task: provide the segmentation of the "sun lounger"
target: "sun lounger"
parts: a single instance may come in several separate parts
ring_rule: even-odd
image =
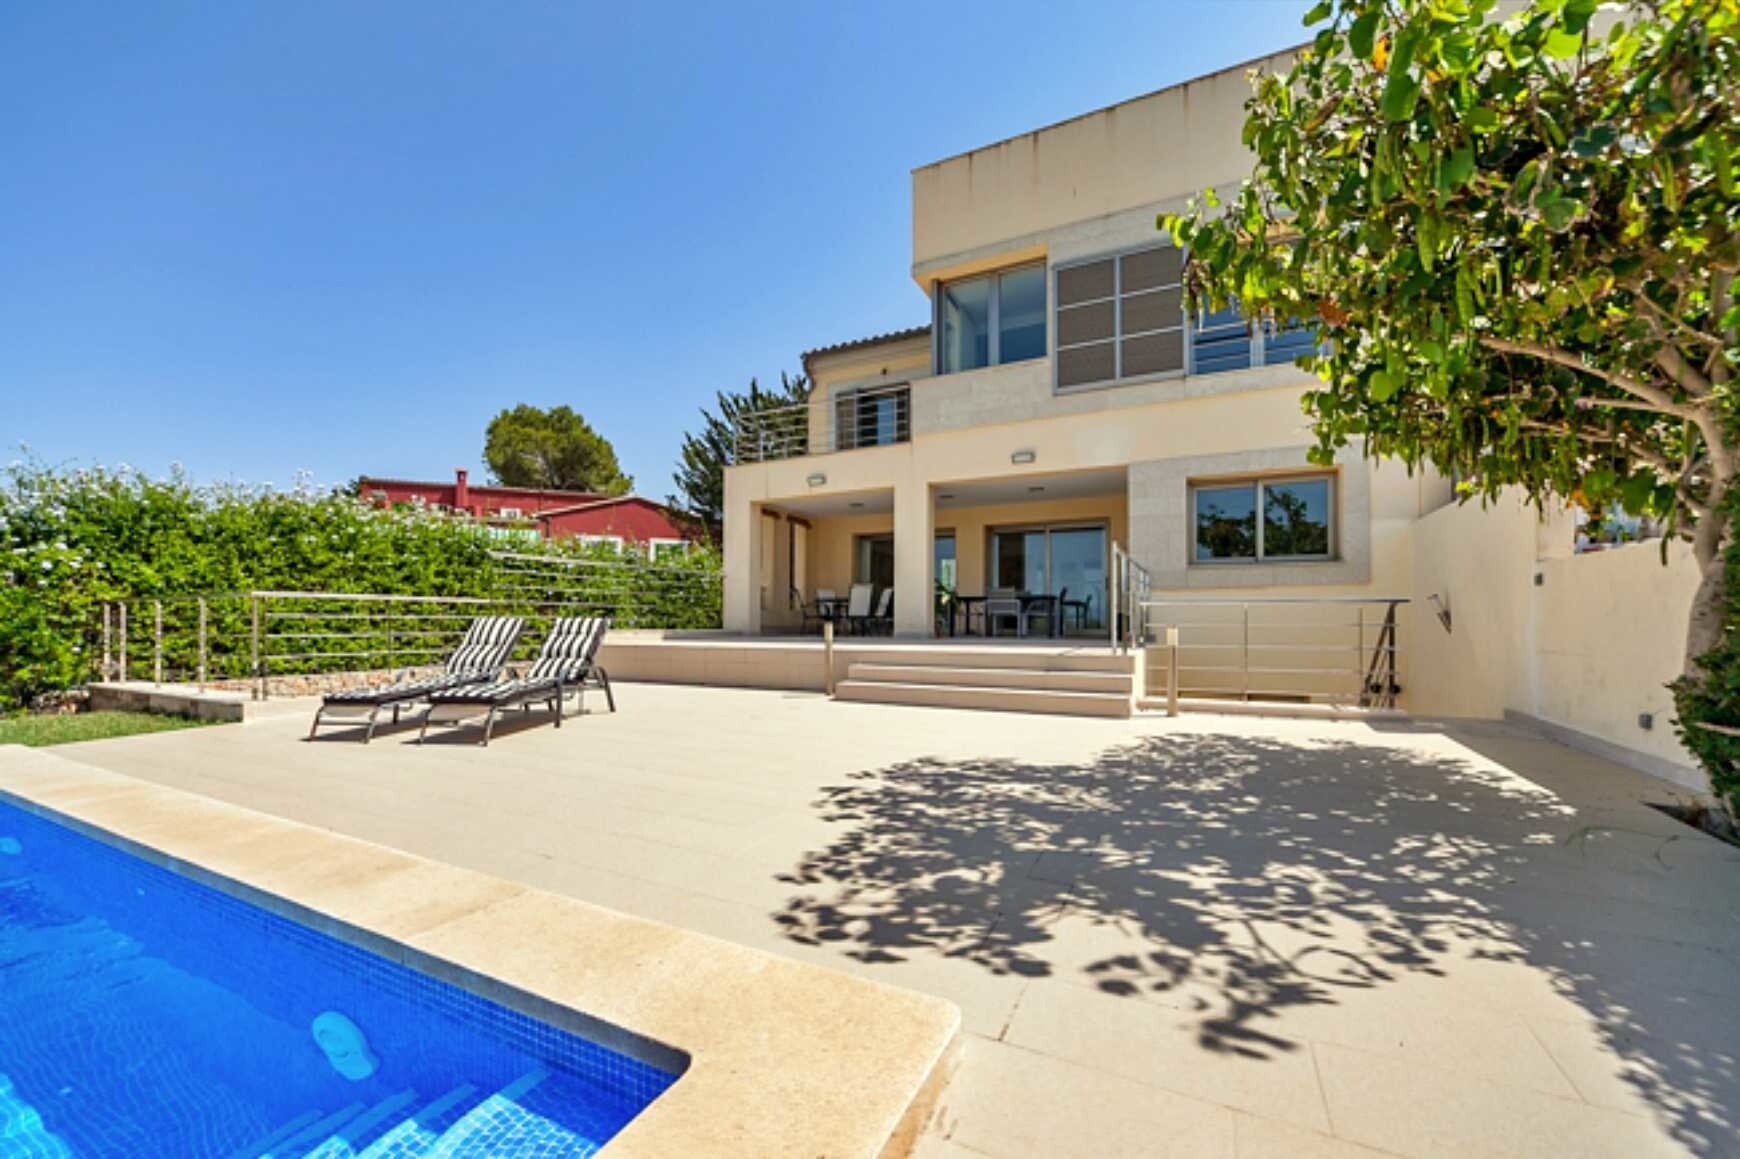
[[[540,703],[553,710],[555,727],[562,725],[564,697],[574,692],[580,700],[579,709],[583,711],[584,688],[591,686],[602,688],[612,713],[616,710],[607,672],[596,663],[596,656],[609,624],[608,618],[570,618],[557,620],[529,672],[523,677],[493,681],[431,694],[423,719],[420,742],[431,723],[458,724],[484,715],[482,744],[487,746],[499,713],[517,707],[527,710]]]
[[[393,722],[397,724],[401,710],[433,693],[493,680],[505,665],[525,623],[520,617],[493,616],[474,618],[460,644],[448,658],[442,673],[413,679],[402,679],[374,687],[326,693],[310,727],[310,740],[322,725],[347,724],[366,718],[365,744],[372,739],[382,709],[391,709]]]

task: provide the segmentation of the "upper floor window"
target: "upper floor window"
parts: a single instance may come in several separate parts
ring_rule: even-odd
[[[949,373],[1041,357],[1046,354],[1046,293],[1045,268],[1042,264],[1025,266],[973,278],[939,284],[936,299],[938,346],[937,373]]]
[[[1292,362],[1315,350],[1315,331],[1310,325],[1254,325],[1233,305],[1187,318],[1182,284],[1183,254],[1177,247],[1161,245],[1056,268],[1056,387],[1061,390],[1098,387],[1126,381],[1182,374],[1205,374]]]
[[[1184,372],[1184,328],[1181,252],[1174,246],[1160,246],[1057,268],[1056,276],[1057,308],[1056,385],[1061,389],[1110,384],[1123,379]]]
[[[910,440],[910,389],[905,384],[895,387],[878,387],[842,391],[834,397],[835,449],[843,450],[905,442]]]

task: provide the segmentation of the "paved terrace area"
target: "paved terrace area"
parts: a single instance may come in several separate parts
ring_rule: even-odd
[[[1673,790],[1646,777],[1503,726],[1434,727],[1207,717],[1076,720],[836,703],[808,694],[624,684],[618,714],[502,731],[487,750],[446,732],[420,748],[403,729],[362,748],[339,731],[306,743],[307,702],[251,723],[69,746],[66,756],[776,952],[947,997],[963,1008],[966,1032],[957,1070],[918,1153],[928,1156],[1228,1156],[1740,1154],[1740,853],[1645,807]]]

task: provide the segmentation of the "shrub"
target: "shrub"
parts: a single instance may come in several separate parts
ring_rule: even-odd
[[[59,469],[26,460],[12,463],[0,479],[0,709],[18,707],[40,693],[83,684],[98,675],[102,603],[268,590],[466,596],[531,602],[557,596],[643,627],[710,627],[719,624],[718,555],[701,548],[653,568],[635,553],[620,557],[608,546],[497,540],[479,523],[419,509],[382,509],[303,481],[286,491],[235,485],[196,486],[179,469],[160,479],[126,468]],[[210,601],[211,639],[237,642],[247,637],[246,601],[214,599]],[[527,566],[504,561],[494,553],[505,547],[538,560],[606,560],[622,567],[548,570],[549,576],[527,580]],[[192,633],[177,631],[169,666],[183,672],[191,668]],[[187,604],[166,604],[166,614],[186,615]]]

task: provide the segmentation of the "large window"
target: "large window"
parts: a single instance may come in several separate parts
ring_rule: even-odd
[[[1193,561],[1200,563],[1329,559],[1334,555],[1333,480],[1328,475],[1306,477],[1263,479],[1193,484],[1190,489],[1194,542]]]
[[[938,373],[948,373],[1042,357],[1046,354],[1046,286],[1044,265],[1029,265],[998,273],[940,284],[937,291]]]
[[[854,582],[873,584],[877,589],[892,587],[894,583],[894,539],[892,534],[860,535],[856,540],[856,556],[853,576]]]
[[[1057,312],[1057,387],[1066,389],[1108,384],[1123,379],[1177,373],[1184,371],[1184,328],[1181,255],[1178,248],[1165,245],[1056,269]]]
[[[1106,624],[1109,530],[1103,525],[1063,525],[1027,528],[994,529],[991,534],[988,585],[991,590],[1012,590],[1025,593],[1055,595],[1068,603],[1062,610],[1066,631],[1095,630]]]
[[[934,579],[937,584],[952,592],[957,590],[956,540],[953,532],[937,532],[934,539],[933,556],[933,569]]]
[[[855,545],[854,582],[869,583],[880,589],[894,586],[895,578],[894,536],[888,533],[857,536]],[[953,531],[935,533],[934,537],[933,558],[934,576],[953,591],[956,581],[956,543]]]
[[[1258,366],[1290,363],[1315,351],[1315,330],[1310,325],[1253,325],[1235,306],[1186,319],[1182,284],[1183,255],[1177,247],[1162,245],[1056,268],[1056,388],[1063,391],[1180,374],[1209,374]]]

